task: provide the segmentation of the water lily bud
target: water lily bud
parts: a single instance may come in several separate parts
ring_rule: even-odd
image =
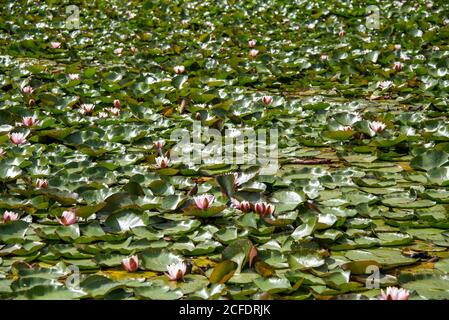
[[[186,264],[183,262],[177,262],[179,263],[174,263],[167,266],[167,272],[166,274],[169,279],[173,281],[182,280],[184,279],[184,276],[186,272],[187,268]]]
[[[183,66],[175,66],[173,69],[176,74],[181,74],[185,72],[185,67]]]
[[[262,99],[263,104],[268,105],[270,105],[273,101],[273,97],[271,96],[263,96]]]
[[[36,117],[34,116],[28,117],[30,116],[27,116],[22,118],[22,123],[24,126],[31,127],[37,124],[38,121]]]
[[[250,202],[249,202],[245,200],[241,201],[241,202],[236,199],[232,198],[231,197],[232,206],[237,209],[245,213],[249,212],[251,210],[251,206]]]
[[[116,108],[120,108],[121,106],[121,101],[119,99],[115,99],[113,102],[113,106]]]
[[[403,64],[400,62],[394,62],[393,68],[397,71],[399,71],[403,69]]]
[[[19,214],[11,211],[5,211],[3,215],[3,220],[4,222],[13,221],[17,221],[19,218]]]
[[[71,225],[76,223],[78,219],[74,211],[72,210],[67,210],[62,213],[62,217],[60,218],[56,218],[58,222],[62,225],[66,226]]]
[[[130,50],[132,54],[138,53],[136,52],[139,50],[135,47],[131,47]]]
[[[133,255],[132,257],[126,258],[122,260],[122,265],[125,270],[129,272],[134,272],[138,270],[139,266],[139,260],[137,255]]]
[[[252,48],[256,46],[257,42],[257,41],[253,39],[248,41],[248,46]]]
[[[13,133],[9,135],[10,140],[13,144],[18,145],[24,144],[27,142],[26,138],[26,134],[24,133]]]
[[[165,157],[158,157],[154,160],[156,161],[156,166],[159,168],[167,168],[169,166],[170,160],[168,158],[164,156]]]
[[[36,188],[39,189],[44,189],[48,188],[48,180],[39,178],[36,181]]]
[[[259,51],[255,49],[251,49],[253,50],[250,50],[249,55],[253,58],[257,57],[257,56],[259,52]]]
[[[409,291],[403,288],[389,287],[387,287],[385,293],[382,288],[381,291],[381,295],[378,300],[408,300],[410,295]]]
[[[255,212],[262,216],[265,216],[270,215],[274,213],[275,209],[274,205],[264,202],[259,202],[255,204],[254,207]]]
[[[154,143],[155,148],[159,150],[162,149],[165,144],[165,140],[161,139],[162,140],[159,140],[155,142]]]
[[[31,86],[26,86],[22,88],[22,92],[26,94],[32,94],[34,90]]]
[[[194,197],[194,201],[197,208],[201,210],[204,210],[209,208],[215,200],[215,198],[213,195],[205,194],[207,195],[202,195]]]
[[[345,31],[344,30],[340,30],[338,34],[340,38],[344,37],[345,35]]]
[[[54,49],[60,48],[61,44],[60,42],[51,42],[51,47]]]

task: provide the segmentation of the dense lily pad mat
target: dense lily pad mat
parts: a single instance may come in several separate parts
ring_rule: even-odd
[[[318,299],[376,297],[381,290],[365,286],[374,269],[380,270],[380,286],[401,286],[410,290],[414,299],[449,299],[449,217],[449,130],[447,117],[449,84],[449,7],[446,1],[382,1],[379,5],[379,29],[368,29],[366,21],[368,2],[314,1],[116,1],[43,1],[32,5],[22,1],[2,1],[0,23],[0,209],[20,214],[20,220],[0,223],[0,297],[6,299],[264,299]],[[214,129],[278,128],[280,169],[273,175],[260,175],[260,165],[183,163],[157,170],[155,160],[160,154],[152,143],[165,138],[164,155],[177,143],[169,138],[174,129],[191,129],[194,120]],[[228,196],[254,203],[265,200],[277,208],[270,218],[235,209]],[[187,261],[188,269],[184,281],[172,282],[164,273],[168,264]],[[194,194],[214,194],[215,205],[206,211],[189,208]],[[123,258],[138,255],[141,270],[129,273],[121,268]],[[77,223],[64,226],[56,220],[69,208],[80,218]],[[66,20],[79,9],[79,28],[70,29]],[[10,133],[25,133],[26,143],[15,145],[10,140]],[[39,123],[22,126],[23,117],[35,116]],[[48,188],[36,188],[36,179],[48,179]],[[374,121],[382,122],[387,127],[377,130]],[[238,184],[232,175],[223,174],[239,172]],[[252,49],[247,41],[257,40]]]

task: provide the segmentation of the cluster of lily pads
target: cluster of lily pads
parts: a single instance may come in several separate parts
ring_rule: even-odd
[[[214,1],[136,1],[102,0],[75,4],[65,1],[23,5],[9,0],[0,4],[0,229],[0,299],[377,299],[392,300],[449,298],[449,181],[448,70],[449,4],[444,1],[383,1],[377,5],[379,25],[374,29],[366,22],[369,4],[322,0]],[[278,129],[279,169],[274,175],[262,174],[263,164],[203,163],[194,158],[181,163],[171,161],[170,154],[177,143],[170,135],[176,129],[190,130],[197,120],[205,127],[244,136],[244,129]],[[203,139],[195,148],[206,149],[210,142]],[[80,24],[72,27],[74,16]]]

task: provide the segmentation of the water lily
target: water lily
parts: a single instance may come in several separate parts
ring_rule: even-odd
[[[114,116],[119,116],[121,111],[119,108],[114,107],[106,109],[106,110]]]
[[[123,51],[123,48],[117,48],[114,50],[114,54],[119,55],[121,55]]]
[[[165,144],[165,140],[162,139],[154,142],[154,147],[159,150],[162,149]]]
[[[164,156],[160,156],[155,159],[156,163],[156,166],[159,168],[166,168],[168,167],[170,162],[169,158],[168,158]]]
[[[344,30],[340,30],[338,34],[340,38],[341,37],[344,37],[345,35],[345,31]]]
[[[10,140],[13,144],[18,145],[24,144],[27,142],[26,137],[27,135],[24,133],[17,133],[17,132],[9,135]]]
[[[124,259],[122,261],[122,265],[125,270],[129,272],[134,272],[138,270],[139,266],[139,260],[137,255],[134,255]]]
[[[132,54],[133,54],[137,53],[138,49],[137,48],[133,46],[134,47],[130,47],[130,50]]]
[[[26,86],[22,88],[22,92],[26,94],[32,94],[34,90],[31,86]]]
[[[236,199],[232,198],[231,200],[232,204],[233,207],[245,213],[249,212],[251,209],[251,203],[245,200],[241,201],[241,202]]]
[[[322,54],[320,57],[320,60],[325,61],[327,61],[329,58],[330,57],[326,54]]]
[[[343,126],[341,130],[344,131],[352,131],[353,130],[352,126]]]
[[[56,218],[58,222],[62,225],[66,226],[71,225],[76,223],[78,219],[74,211],[72,210],[67,210],[62,213],[62,217],[60,218]]]
[[[401,45],[399,44],[395,44],[394,46],[395,50],[400,50],[401,49]]]
[[[103,111],[101,111],[98,113],[98,117],[101,118],[106,118],[108,117],[108,113]]]
[[[68,74],[68,78],[73,81],[74,80],[79,80],[79,74]]]
[[[275,209],[274,205],[264,202],[259,202],[254,205],[254,209],[256,213],[261,214],[259,215],[264,216],[271,215],[273,212],[274,214]]]
[[[386,124],[382,122],[378,121],[373,121],[369,123],[369,127],[376,133],[381,132],[386,128]]]
[[[202,195],[194,197],[194,201],[197,208],[201,210],[204,210],[209,208],[215,200],[215,198],[213,195],[205,194],[206,195]]]
[[[377,87],[381,89],[385,89],[389,88],[393,86],[393,82],[391,81],[380,81],[377,85]]]
[[[396,71],[399,71],[403,69],[403,64],[400,62],[394,62],[393,67]]]
[[[51,42],[50,44],[53,49],[55,49],[60,48],[61,44],[60,42]]]
[[[37,189],[43,189],[48,188],[48,180],[39,178],[36,180],[36,184],[35,184]]]
[[[120,108],[121,106],[121,101],[119,99],[115,99],[113,102],[113,106],[116,108]]]
[[[13,221],[17,221],[19,218],[19,214],[11,211],[5,211],[3,215],[3,220],[4,222]]]
[[[385,293],[382,288],[381,291],[381,295],[378,300],[408,300],[409,298],[410,292],[407,290],[403,288],[391,287],[387,287]]]
[[[24,126],[31,127],[37,124],[38,122],[37,118],[34,116],[26,116],[22,118],[22,123]]]
[[[185,72],[185,67],[181,65],[182,66],[175,66],[173,69],[176,74],[181,74]]]
[[[95,107],[95,104],[83,104],[79,107],[81,108],[80,111],[83,114],[91,114],[93,111]]]
[[[256,46],[257,42],[257,41],[253,39],[248,41],[248,46],[252,48]]]
[[[0,148],[0,157],[2,157],[6,155],[6,151],[2,148]]]
[[[179,262],[177,263],[173,263],[167,266],[167,273],[165,273],[170,280],[175,281],[179,280],[183,280],[186,272],[187,268],[186,264],[183,262]]]
[[[253,58],[257,57],[257,56],[259,52],[258,50],[254,49],[253,49],[249,51],[249,55]]]
[[[268,96],[266,95],[262,97],[262,100],[263,104],[268,105],[269,105],[273,102],[273,98],[272,96]]]

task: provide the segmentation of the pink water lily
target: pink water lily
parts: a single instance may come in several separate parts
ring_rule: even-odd
[[[252,48],[256,46],[257,42],[257,41],[253,39],[248,41],[248,46]]]
[[[202,195],[194,197],[194,201],[197,208],[201,210],[205,210],[211,207],[212,203],[215,201],[215,197],[213,195],[205,194],[206,195]]]
[[[173,69],[176,74],[181,74],[185,72],[185,67],[181,65],[179,66],[175,66]]]
[[[400,50],[401,49],[401,45],[399,44],[395,44],[394,46],[395,50]]]
[[[381,132],[386,128],[386,124],[382,122],[378,121],[373,121],[369,123],[369,127],[376,133]]]
[[[273,212],[274,214],[275,209],[274,205],[264,202],[259,202],[255,204],[254,207],[255,212],[262,216],[264,216],[271,215]]]
[[[257,57],[258,53],[259,55],[259,51],[255,49],[253,49],[249,51],[249,53],[250,57],[254,58]]]
[[[31,127],[37,124],[38,122],[37,118],[34,116],[26,116],[22,118],[22,123],[24,126]]]
[[[35,184],[37,189],[44,189],[48,188],[48,180],[39,178],[36,180],[36,184]]]
[[[338,34],[340,38],[345,36],[345,31],[344,30],[340,30]]]
[[[165,273],[170,280],[175,281],[179,280],[183,280],[186,272],[187,268],[186,264],[183,262],[179,262],[177,263],[173,263],[167,266],[167,273]]]
[[[170,161],[168,157],[162,156],[164,157],[158,157],[155,159],[156,165],[159,168],[167,168],[169,165]]]
[[[403,69],[403,64],[400,62],[394,62],[393,67],[396,71],[399,71]]]
[[[79,80],[79,74],[69,74],[67,75],[69,79],[73,81],[74,80]]]
[[[165,144],[165,140],[162,139],[154,142],[154,147],[159,150],[162,149]]]
[[[251,209],[251,203],[245,200],[241,201],[241,202],[236,199],[232,198],[231,200],[233,207],[245,213],[249,212]]]
[[[17,132],[9,135],[10,140],[13,144],[18,145],[24,144],[27,142],[26,138],[27,134],[23,133],[19,133]]]
[[[58,222],[62,225],[67,226],[74,224],[77,222],[78,218],[73,210],[67,210],[62,213],[62,217],[60,218],[56,218]]]
[[[51,42],[50,44],[53,49],[55,49],[60,48],[61,44],[60,42]]]
[[[22,92],[26,94],[31,94],[35,91],[34,90],[31,86],[26,86],[22,88]]]
[[[114,107],[106,109],[106,110],[114,116],[119,116],[121,111],[119,108]]]
[[[17,221],[19,218],[19,214],[11,211],[5,211],[3,215],[3,220],[4,222],[13,221]]]
[[[329,58],[330,57],[326,54],[322,54],[320,57],[320,60],[325,61],[327,61]]]
[[[134,255],[124,259],[122,261],[122,265],[125,270],[129,272],[134,272],[138,270],[139,266],[139,260],[137,255]]]
[[[135,47],[130,47],[130,50],[132,54],[134,54],[139,50]]]
[[[116,108],[120,108],[121,106],[121,101],[119,99],[115,99],[113,102],[113,106]]]
[[[341,130],[344,131],[352,131],[353,130],[352,126],[343,126]]]
[[[83,114],[91,114],[93,111],[95,107],[95,104],[82,104],[80,107],[80,112]]]
[[[117,48],[114,50],[114,54],[119,55],[121,55],[123,51],[123,48]]]
[[[269,105],[273,102],[273,98],[272,96],[268,96],[266,95],[262,97],[262,100],[263,104],[268,105]]]
[[[378,300],[408,300],[410,295],[409,291],[403,288],[391,287],[387,287],[385,293],[382,288],[381,291],[381,295]]]

